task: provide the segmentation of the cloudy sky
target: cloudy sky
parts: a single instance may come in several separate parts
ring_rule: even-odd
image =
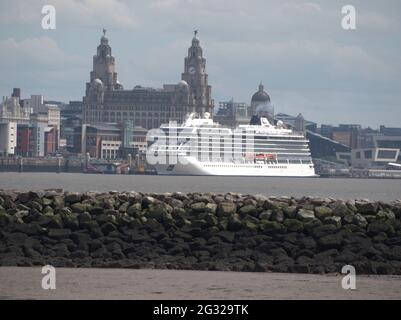
[[[92,57],[99,42],[102,28],[106,28],[114,56],[119,79],[126,89],[138,85],[160,87],[165,83],[175,83],[179,81],[194,29],[199,29],[199,37],[207,62],[207,70],[216,103],[233,98],[237,101],[248,102],[262,80],[277,111],[296,115],[300,112],[308,119],[322,124],[357,123],[374,127],[384,124],[388,126],[401,126],[401,2],[397,0],[321,0],[149,0],[124,1],[120,0],[0,0],[0,96],[10,95],[13,87],[22,87],[23,98],[33,94],[44,94],[44,98],[65,101],[82,99],[92,65]],[[341,7],[351,3],[356,9],[356,30],[342,30],[341,25]],[[48,3],[56,7],[56,30],[43,30],[41,8]]]

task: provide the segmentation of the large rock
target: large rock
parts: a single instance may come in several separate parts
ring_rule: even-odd
[[[142,209],[141,203],[138,202],[133,204],[127,208],[127,214],[131,216],[137,217],[141,215]]]
[[[206,209],[206,203],[204,202],[197,202],[193,203],[190,207],[194,212],[204,212]]]
[[[317,218],[321,219],[322,221],[327,217],[329,217],[333,215],[333,210],[331,208],[324,206],[318,206],[313,210],[315,210],[315,214]]]
[[[376,216],[378,218],[376,219],[385,220],[389,219],[393,220],[396,219],[394,212],[390,211],[379,210]]]
[[[374,235],[378,234],[382,232],[387,234],[387,235],[391,236],[393,235],[395,231],[393,227],[389,221],[383,221],[380,220],[373,222],[368,225],[367,230],[369,234]]]
[[[276,222],[282,223],[284,220],[285,219],[284,214],[282,210],[276,210],[278,211],[273,211],[271,216],[271,220],[274,221],[278,221]]]
[[[9,224],[12,220],[11,216],[7,214],[7,212],[3,209],[2,211],[0,208],[0,226],[4,226]]]
[[[334,248],[338,249],[341,248],[342,240],[343,238],[341,234],[339,233],[335,233],[337,234],[332,234],[324,236],[318,239],[318,244],[320,248],[325,249],[330,249]]]
[[[156,219],[158,221],[164,221],[168,220],[171,221],[172,219],[171,212],[172,214],[173,209],[170,205],[163,203],[157,203],[155,204],[150,204],[148,210],[147,217]]]
[[[352,222],[356,225],[362,228],[365,228],[368,224],[368,223],[365,217],[358,213],[353,216],[353,220]]]
[[[239,215],[238,214],[234,214],[230,216],[228,222],[228,229],[231,231],[237,231],[241,229],[243,227],[242,222]]]
[[[284,206],[283,211],[286,217],[291,218],[295,218],[296,216],[297,210],[297,206],[293,205],[289,206],[285,207]]]
[[[297,213],[297,218],[302,221],[307,221],[314,220],[316,219],[314,211],[306,209],[299,209]]]
[[[215,214],[217,209],[217,205],[214,203],[207,203],[205,209],[206,212],[210,213]]]
[[[77,214],[69,212],[59,214],[61,215],[64,226],[70,229],[75,230],[79,228],[79,222]]]
[[[299,232],[303,231],[303,224],[301,221],[294,219],[286,219],[284,222],[284,226],[286,227],[288,231],[295,232]]]
[[[235,238],[235,234],[233,232],[227,231],[221,231],[216,235],[224,241],[230,243],[232,243],[233,242]]]
[[[379,207],[378,203],[374,202],[362,201],[357,201],[356,200],[355,205],[357,208],[359,213],[363,214],[367,214],[374,215],[377,213]]]
[[[71,230],[69,229],[49,229],[48,234],[49,237],[52,238],[60,239],[67,238],[71,235]]]
[[[82,194],[76,193],[67,193],[64,198],[65,202],[67,202],[71,204],[78,202],[80,202],[82,198]]]
[[[239,213],[244,216],[247,215],[253,215],[257,213],[257,209],[255,205],[249,204],[244,206],[239,209]]]
[[[343,201],[337,201],[333,204],[332,205],[333,215],[341,217],[343,217],[346,215],[353,214],[353,210],[352,212]]]
[[[286,227],[281,223],[279,223],[275,221],[263,221],[265,220],[261,221],[260,228],[263,233],[267,235],[274,234],[283,233],[286,231]]]
[[[326,224],[330,224],[336,226],[337,229],[341,228],[342,224],[341,219],[341,217],[335,216],[331,216],[324,218],[323,223]]]
[[[24,233],[30,236],[38,235],[45,232],[46,229],[45,229],[38,224],[36,223],[30,223],[28,224],[20,224],[16,225],[15,229],[20,232]]]
[[[331,234],[336,233],[338,228],[335,225],[331,224],[326,224],[318,226],[312,230],[312,235],[316,238],[320,238]]]
[[[78,203],[73,203],[71,206],[72,211],[77,213],[81,213],[87,211],[87,207],[89,207],[85,204],[77,202]]]
[[[206,215],[205,219],[209,227],[210,226],[217,226],[218,224],[218,220],[217,218],[214,214],[210,213]]]
[[[236,212],[236,204],[232,202],[220,202],[218,206],[217,213],[222,216],[233,214]]]

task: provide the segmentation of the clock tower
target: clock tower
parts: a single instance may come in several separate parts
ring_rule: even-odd
[[[182,74],[182,80],[186,81],[189,87],[190,101],[194,112],[203,115],[206,111],[213,115],[213,101],[211,98],[211,87],[208,83],[208,76],[206,72],[206,60],[203,56],[202,50],[197,37],[197,31],[195,29],[191,47],[188,50],[188,55],[185,59],[184,66],[184,71]]]

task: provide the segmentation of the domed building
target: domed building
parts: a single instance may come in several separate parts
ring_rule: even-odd
[[[270,97],[264,89],[264,85],[260,82],[258,91],[254,93],[252,97],[251,102],[249,113],[251,116],[256,115],[260,117],[266,117],[268,118],[270,122],[272,122],[274,118],[274,108],[271,103]]]

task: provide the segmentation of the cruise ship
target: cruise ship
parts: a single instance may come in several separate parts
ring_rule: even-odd
[[[190,114],[182,125],[171,122],[149,133],[148,138],[147,160],[149,164],[153,165],[159,175],[202,175],[225,176],[257,176],[286,177],[312,177],[316,176],[307,140],[303,134],[292,130],[285,127],[282,121],[278,121],[274,126],[266,117],[253,116],[249,125],[240,125],[235,128],[224,127],[212,120],[209,113],[205,113],[203,117],[197,118],[195,114]]]

